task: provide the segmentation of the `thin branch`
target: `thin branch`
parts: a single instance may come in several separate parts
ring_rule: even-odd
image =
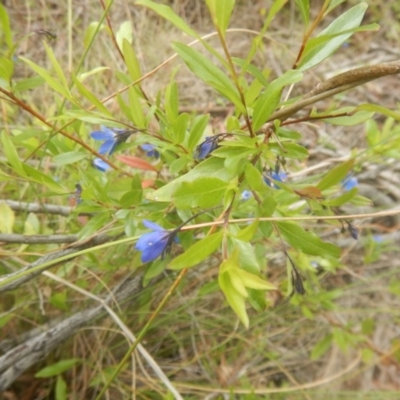
[[[90,240],[78,246],[53,252],[45,255],[41,257],[34,262],[15,272],[0,277],[0,293],[6,291],[12,290],[17,288],[28,281],[41,274],[45,270],[53,266],[70,260],[75,257],[75,254],[86,248],[91,247],[115,240],[115,237],[103,234],[96,236]],[[36,269],[35,268],[43,264],[48,263],[63,257],[63,260],[46,266],[40,269]],[[36,270],[29,273],[32,268]],[[8,281],[2,285],[1,285],[3,281]]]
[[[0,234],[0,242],[9,243],[35,244],[53,244],[72,243],[78,241],[79,239],[78,235],[32,235],[10,234]]]
[[[72,212],[74,208],[65,206],[48,205],[46,204],[42,205],[38,203],[32,203],[24,202],[9,200],[3,200],[12,210],[17,211],[22,211],[35,213],[58,214],[56,215],[68,216]]]
[[[336,76],[318,84],[315,88],[303,96],[300,100],[293,104],[277,111],[271,115],[268,121],[272,121],[278,119],[282,121],[288,118],[300,110],[321,100],[356,87],[371,81],[388,75],[392,75],[400,73],[400,61],[394,61],[392,62],[384,63],[357,68],[340,74]]]

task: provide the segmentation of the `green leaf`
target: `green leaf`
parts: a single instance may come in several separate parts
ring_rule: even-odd
[[[309,0],[295,0],[295,2],[300,11],[305,27],[307,27],[309,23],[310,14],[309,11]]]
[[[0,232],[7,234],[12,234],[13,232],[13,228],[15,221],[15,215],[13,210],[4,202],[0,202]]]
[[[191,182],[200,177],[212,177],[220,179],[226,183],[234,177],[227,171],[224,165],[224,159],[213,157],[204,160],[186,174],[170,182],[166,185],[148,195],[148,198],[154,200],[164,202],[171,202],[173,193],[180,187],[182,182]]]
[[[63,70],[56,58],[51,47],[44,41],[43,40],[43,44],[45,48],[47,54],[60,81],[65,90],[69,91],[68,86],[68,82],[66,78]]]
[[[193,48],[176,42],[171,45],[192,72],[206,83],[212,87],[222,95],[228,99],[239,108],[239,111],[246,112],[242,103],[237,89],[228,77],[206,57]]]
[[[327,173],[316,186],[322,191],[339,183],[345,178],[348,173],[353,167],[354,163],[354,159],[351,159],[337,166]]]
[[[279,144],[275,143],[271,143],[269,147],[270,147],[271,151],[273,151],[276,153],[281,155],[286,158],[300,159],[304,159],[309,157],[309,155],[308,150],[304,147],[296,143],[286,142],[281,142],[281,147]],[[282,147],[283,147],[285,151],[282,151]]]
[[[47,378],[51,377],[56,376],[70,369],[76,365],[77,364],[81,362],[81,360],[77,358],[72,358],[74,359],[68,359],[62,360],[56,363],[46,367],[42,369],[38,372],[35,375],[36,378]]]
[[[329,350],[332,345],[332,340],[333,338],[331,334],[328,334],[316,344],[311,353],[310,358],[312,360],[316,360],[320,358],[322,356]]]
[[[252,223],[241,230],[234,236],[241,241],[248,242],[252,239],[258,228],[258,220],[256,220],[252,222]]]
[[[1,59],[0,66],[0,79],[6,81],[4,82],[10,83],[14,72],[14,64],[10,59],[3,57],[5,56],[0,56],[0,61]],[[7,90],[9,87],[9,85],[7,85]]]
[[[101,228],[108,222],[109,222],[109,212],[103,212],[96,215],[90,219],[90,220],[83,228],[79,233],[79,237],[80,239],[84,239],[90,236],[95,232]]]
[[[222,241],[223,231],[218,232],[213,234],[202,239],[194,244],[190,247],[182,254],[177,257],[169,264],[168,268],[176,270],[187,268],[194,266],[198,264],[218,249]]]
[[[194,208],[192,207],[209,208],[218,205],[221,201],[229,184],[217,178],[209,177],[201,177],[191,182],[182,182],[176,191],[174,192],[173,199],[174,204],[179,208]]]
[[[195,118],[192,123],[190,131],[189,130],[188,149],[189,151],[193,151],[195,147],[198,143],[202,136],[208,124],[210,115],[208,114],[204,114],[206,115],[200,115]]]
[[[265,187],[265,183],[263,179],[262,175],[259,170],[255,168],[252,164],[251,165],[250,163],[246,165],[245,173],[245,177],[246,181],[250,187],[252,189],[257,191],[258,190],[263,190]]]
[[[127,67],[129,74],[133,81],[135,81],[141,78],[141,72],[139,63],[134,50],[130,42],[125,38],[124,38],[122,42],[122,50],[124,58],[125,63]]]
[[[231,274],[235,275],[240,279],[244,286],[249,288],[261,290],[277,290],[277,288],[272,284],[264,280],[258,276],[243,269],[235,269],[231,271]]]
[[[56,193],[61,194],[65,194],[65,189],[53,180],[50,175],[44,173],[35,168],[29,166],[29,165],[23,164],[24,173],[28,180],[38,183],[45,186],[50,190]]]
[[[17,82],[13,88],[13,93],[20,92],[30,90],[42,85],[45,81],[42,77],[38,76],[36,76],[31,78],[23,79]]]
[[[312,47],[312,43],[309,47],[306,46],[302,56],[297,66],[300,71],[304,71],[316,65],[331,55],[353,34],[351,32],[335,36],[330,40],[322,44]],[[336,19],[325,29],[317,36],[319,37],[333,35],[356,28],[359,26],[363,18],[365,12],[368,6],[366,3],[362,2],[341,15]]]
[[[324,257],[330,257],[339,258],[341,253],[340,248],[330,243],[324,242],[317,236],[314,234],[306,231],[301,227],[293,223],[287,222],[276,222],[280,232],[287,242],[296,249],[310,255],[318,255]]]
[[[394,119],[398,121],[400,121],[400,113],[389,109],[385,107],[373,104],[363,104],[357,107],[356,107],[355,111],[362,110],[373,112],[376,112],[385,115]]]
[[[113,115],[108,110],[95,95],[80,82],[77,78],[73,77],[73,79],[74,83],[80,94],[88,100],[92,104],[101,112],[106,116],[112,117]]]
[[[27,64],[34,71],[45,80],[48,85],[58,93],[62,95],[65,98],[71,101],[73,100],[68,88],[65,87],[61,84],[54,78],[43,68],[41,67],[29,60],[24,57],[20,56],[19,58]]]
[[[1,140],[3,147],[3,151],[8,161],[14,170],[20,175],[25,176],[25,171],[24,173],[23,165],[19,158],[19,156],[12,141],[5,131],[3,131],[1,135]]]
[[[56,164],[61,165],[71,164],[79,161],[88,156],[85,152],[77,151],[72,151],[70,152],[62,153],[58,155],[53,158],[53,162]]]
[[[178,86],[175,80],[171,79],[171,81],[167,87],[165,91],[165,104],[164,106],[168,120],[172,123],[178,118],[179,112],[179,103],[178,90]]]
[[[206,0],[207,5],[213,18],[214,23],[219,29],[223,36],[224,36],[229,23],[230,18],[235,4],[235,0]]]
[[[57,378],[55,390],[55,400],[68,400],[67,389],[67,385],[65,381],[60,374],[59,376],[58,374]]]
[[[224,272],[219,274],[218,280],[220,287],[224,294],[227,301],[230,306],[238,316],[241,321],[246,328],[250,327],[249,326],[249,318],[247,314],[245,303],[245,299],[233,286],[231,280],[230,273]]]
[[[137,88],[131,86],[128,91],[129,97],[129,105],[131,112],[131,119],[135,125],[136,126],[140,129],[142,129],[146,128],[146,119],[140,101],[139,96],[137,92]]]
[[[186,113],[181,113],[171,125],[172,133],[172,135],[174,143],[179,144],[183,143],[186,135],[187,130],[190,120],[190,115]]]
[[[144,6],[155,11],[159,15],[173,24],[179,29],[190,36],[197,38],[199,38],[198,34],[193,30],[178,16],[174,13],[170,7],[163,5],[161,5],[149,0],[137,0],[135,4],[138,5]]]
[[[256,131],[265,123],[276,108],[280,101],[281,93],[282,89],[286,86],[297,82],[301,80],[303,75],[301,72],[294,70],[289,70],[281,76],[270,83],[263,94],[258,98],[254,105],[252,126],[253,124],[253,130]]]
[[[123,46],[124,41],[128,42],[130,44],[132,43],[133,37],[133,29],[132,22],[130,21],[124,21],[120,26],[116,34],[116,40],[119,48],[123,51]]]
[[[329,123],[333,125],[346,126],[351,126],[359,124],[367,121],[372,119],[374,115],[374,112],[362,111],[355,112],[355,107],[347,107],[345,108],[335,110],[335,114],[338,114],[346,112],[351,113],[351,115],[347,116],[328,118],[322,119],[322,121]]]
[[[10,26],[9,18],[5,7],[1,4],[0,5],[0,20],[1,34],[0,38],[1,40],[4,34],[4,40],[9,50],[13,49],[12,36],[12,32]]]

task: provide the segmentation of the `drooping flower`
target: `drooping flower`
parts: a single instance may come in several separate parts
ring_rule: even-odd
[[[204,141],[196,147],[195,151],[194,158],[200,160],[204,159],[213,151],[217,148],[218,148],[218,141],[220,137],[220,135],[213,135],[215,136],[206,137],[205,141]]]
[[[106,172],[111,168],[109,164],[106,163],[106,162],[99,158],[95,158],[93,161],[93,166],[102,172]]]
[[[144,151],[145,151],[147,156],[150,157],[159,158],[160,156],[159,152],[156,149],[154,145],[150,144],[143,144],[139,147]]]
[[[170,231],[163,228],[157,224],[147,220],[143,220],[143,224],[152,231],[141,236],[138,240],[135,246],[136,249],[142,252],[141,259],[143,263],[146,263],[154,260],[161,255],[162,258],[169,253],[171,249],[172,243],[177,241],[176,235],[178,231],[176,230]]]
[[[94,131],[89,134],[95,140],[104,141],[104,143],[100,146],[99,151],[100,154],[112,154],[115,150],[118,144],[125,142],[133,132],[122,129],[111,129],[103,126],[101,131]]]
[[[345,191],[349,191],[358,186],[359,183],[357,178],[352,175],[348,175],[347,177],[343,179],[341,183],[342,187]]]
[[[279,189],[279,185],[278,187],[273,181],[274,180],[278,182],[282,182],[287,178],[287,174],[284,172],[279,172],[271,171],[268,175],[264,175],[263,178],[264,178],[264,182],[269,186],[274,188]]]

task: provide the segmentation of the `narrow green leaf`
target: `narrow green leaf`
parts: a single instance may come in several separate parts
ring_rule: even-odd
[[[10,207],[10,206],[5,203],[0,201],[0,232],[7,234],[9,234],[13,233],[13,228],[15,221],[15,216],[14,212]]]
[[[304,71],[316,65],[331,55],[353,34],[351,32],[335,37],[329,41],[307,50],[307,44],[302,56],[297,66],[299,70]],[[360,25],[368,5],[366,3],[362,2],[341,15],[336,19],[325,29],[318,35],[320,37],[328,35],[334,35],[350,29],[356,28]]]
[[[66,400],[68,399],[67,390],[67,385],[65,381],[60,374],[59,376],[58,374],[57,378],[55,390],[55,400]]]
[[[56,376],[70,369],[76,365],[77,364],[81,362],[81,360],[77,358],[72,358],[74,359],[65,359],[46,367],[42,369],[38,372],[35,375],[36,378],[47,378],[51,377]]]
[[[87,153],[80,151],[72,151],[70,152],[62,153],[58,155],[53,158],[53,162],[56,164],[61,165],[71,164],[79,161],[87,157]]]
[[[192,207],[209,208],[218,205],[221,201],[229,184],[217,178],[211,177],[201,177],[191,182],[182,182],[174,193],[173,198],[174,204],[179,208],[194,208]]]
[[[189,133],[188,144],[188,149],[189,151],[193,151],[195,147],[199,142],[206,128],[209,121],[210,115],[211,114],[204,114],[206,115],[202,115],[196,116],[192,123]]]
[[[124,58],[124,60],[131,78],[132,78],[133,81],[139,80],[141,76],[141,72],[139,63],[134,50],[131,44],[128,40],[124,38],[122,42],[122,50]]]
[[[0,79],[3,80],[9,84],[13,75],[14,71],[14,66],[13,62],[9,59],[3,56],[1,57],[0,68]],[[11,86],[7,85],[7,89],[11,88],[9,87]]]
[[[310,14],[309,11],[309,0],[295,0],[295,2],[300,11],[305,27],[306,29],[309,23]]]
[[[354,163],[354,159],[351,159],[335,167],[326,174],[316,186],[322,191],[339,183],[342,181],[353,167]]]
[[[134,125],[141,129],[147,128],[146,127],[146,120],[140,100],[139,96],[137,92],[137,88],[133,87],[130,87],[128,91],[129,99],[129,105],[131,112],[131,120],[133,121]]]
[[[159,15],[170,22],[183,32],[187,34],[192,37],[199,38],[199,35],[193,30],[178,16],[177,16],[169,6],[161,5],[149,0],[137,0],[135,4],[138,5],[144,6],[154,11]]]
[[[243,269],[236,269],[231,271],[231,274],[235,274],[242,282],[244,286],[249,288],[263,290],[276,290],[277,288],[272,284],[271,283],[264,280],[258,276]]]
[[[237,89],[228,77],[206,57],[194,49],[181,43],[176,43],[176,42],[171,45],[193,73],[216,90],[223,96],[230,100],[234,104],[243,112],[245,111],[238,92]]]
[[[13,88],[13,92],[15,93],[17,92],[21,92],[33,89],[44,84],[45,80],[41,77],[40,76],[36,76],[31,78],[23,79],[17,82]]]
[[[171,126],[173,139],[175,144],[181,144],[184,142],[187,130],[190,120],[190,115],[186,113],[181,113],[172,124]]]
[[[214,23],[219,29],[223,36],[224,36],[229,23],[230,18],[235,4],[235,0],[206,0],[207,5],[213,18]]]
[[[0,5],[0,20],[1,34],[0,39],[2,39],[3,34],[4,36],[4,40],[9,50],[13,49],[12,36],[12,32],[10,26],[9,18],[5,7],[1,4]]]
[[[258,220],[256,220],[241,230],[236,234],[236,238],[240,240],[241,241],[247,242],[251,241],[258,228]]]
[[[297,82],[301,80],[303,76],[301,72],[294,70],[289,70],[269,84],[264,93],[257,100],[254,105],[253,118],[252,124],[255,131],[257,131],[268,119],[275,109],[279,103],[282,89],[286,86]]]
[[[400,113],[389,109],[385,107],[373,104],[368,104],[366,103],[356,107],[355,111],[362,110],[373,112],[376,112],[385,115],[394,119],[398,121],[400,121]]]
[[[340,248],[330,243],[324,242],[317,236],[314,234],[306,231],[296,224],[287,222],[276,222],[280,232],[287,242],[296,249],[310,255],[318,255],[324,257],[328,257],[328,256],[337,258],[340,257],[341,252]]]
[[[178,118],[179,112],[179,103],[178,86],[175,80],[171,79],[170,83],[167,87],[165,91],[165,104],[164,106],[168,120],[172,123]]]
[[[119,48],[123,51],[123,42],[126,41],[130,44],[132,43],[133,37],[133,29],[132,22],[130,21],[124,21],[120,26],[116,34],[116,40]]]
[[[43,44],[45,48],[46,52],[55,71],[63,87],[68,91],[69,91],[68,86],[68,82],[66,78],[63,70],[56,58],[51,47],[44,41],[43,40]]]
[[[51,176],[40,171],[28,165],[23,164],[24,173],[28,180],[38,183],[45,186],[50,190],[56,193],[61,194],[65,194],[66,190],[53,180]]]
[[[169,264],[168,268],[172,269],[177,270],[185,268],[189,268],[198,264],[218,249],[222,241],[223,231],[218,232],[213,234],[202,239],[194,244],[190,247],[182,254],[177,257]]]
[[[70,93],[68,89],[61,84],[54,78],[43,68],[29,60],[24,57],[20,56],[19,58],[27,64],[28,64],[31,69],[33,70],[46,81],[46,83],[58,93],[62,95],[65,98],[69,100],[73,100]]]
[[[25,176],[25,171],[24,173],[23,165],[19,158],[19,156],[17,152],[13,143],[5,131],[3,131],[1,135],[1,140],[3,147],[4,154],[12,167],[19,175]]]
[[[106,107],[97,98],[94,94],[90,92],[90,90],[85,87],[79,80],[74,77],[73,78],[74,83],[80,94],[88,100],[92,104],[101,112],[107,116],[108,116],[112,117],[112,113],[110,113]]]
[[[249,325],[249,318],[247,314],[245,303],[245,298],[240,295],[235,289],[232,284],[229,273],[221,273],[218,280],[221,289],[223,292],[228,303],[233,310],[238,316],[241,321],[247,329]]]

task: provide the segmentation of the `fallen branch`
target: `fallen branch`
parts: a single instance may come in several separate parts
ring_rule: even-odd
[[[32,235],[10,234],[0,234],[0,242],[7,243],[37,244],[53,244],[72,243],[78,241],[79,239],[78,235]]]

